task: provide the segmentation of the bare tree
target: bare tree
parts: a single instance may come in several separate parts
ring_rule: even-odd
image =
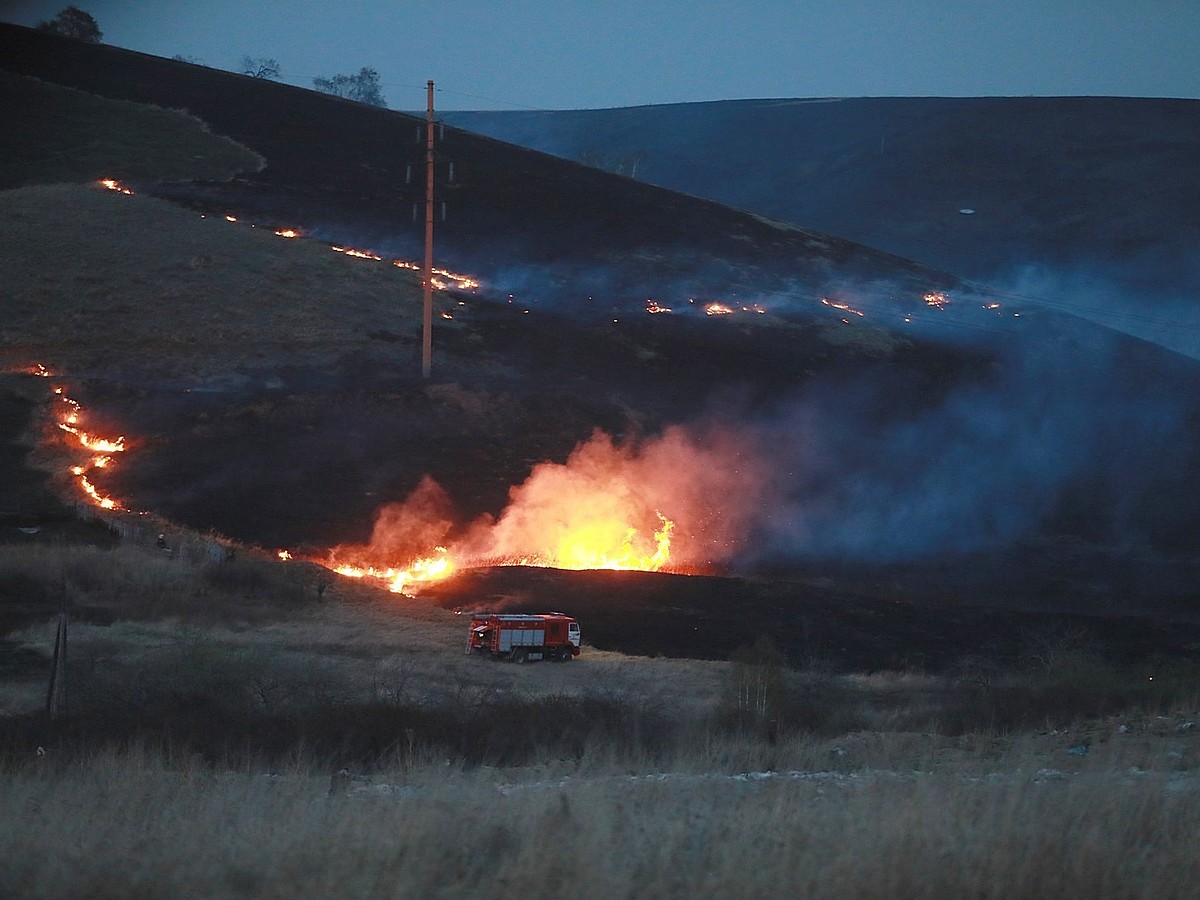
[[[738,647],[732,655],[731,687],[733,704],[738,714],[753,721],[766,722],[774,719],[778,714],[783,702],[786,690],[783,668],[783,657],[768,636],[760,636],[754,645]]]
[[[35,26],[37,30],[91,43],[100,43],[103,35],[96,21],[89,13],[74,6],[67,6],[52,19],[40,22]]]
[[[246,56],[242,57],[240,73],[256,78],[274,80],[280,77],[280,66],[277,60],[273,58],[260,58]]]
[[[371,67],[364,67],[355,75],[338,74],[328,77],[315,77],[312,82],[317,90],[347,99],[380,107],[386,108],[387,104],[383,96],[379,73]]]

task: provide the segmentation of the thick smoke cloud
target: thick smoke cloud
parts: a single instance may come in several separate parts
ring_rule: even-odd
[[[997,283],[1006,284],[1010,293],[1027,305],[1069,314],[1150,342],[1195,359],[1200,359],[1200,309],[1194,297],[1163,289],[1163,270],[1142,271],[1131,265],[1114,266],[1095,263],[1086,267],[1064,268],[1060,267],[1026,266],[996,279]],[[1189,271],[1180,274],[1176,283],[1200,283],[1200,264],[1192,262]]]
[[[653,556],[656,548],[651,536],[662,528],[664,518],[675,524],[671,531],[671,561],[691,566],[723,562],[746,550],[745,541],[759,511],[768,504],[769,472],[762,466],[762,451],[751,437],[716,423],[698,427],[671,427],[658,437],[637,443],[618,444],[600,431],[578,446],[563,464],[547,462],[536,465],[527,481],[511,490],[509,505],[496,522],[480,528],[472,540],[476,553],[486,558],[517,559],[539,548],[571,548],[576,541],[610,548],[630,541],[637,557]]]
[[[1038,351],[1028,342],[967,377],[947,378],[937,394],[927,379],[897,377],[897,368],[883,367],[845,382],[826,376],[769,410],[735,412],[726,407],[692,424],[672,426],[657,436],[621,443],[598,431],[562,462],[541,462],[511,493],[501,514],[455,528],[444,495],[428,481],[404,504],[384,509],[376,526],[371,557],[403,563],[436,544],[449,543],[453,553],[481,562],[576,559],[584,569],[598,564],[585,555],[572,556],[578,546],[622,548],[643,559],[652,556],[661,515],[674,521],[669,568],[697,569],[720,564],[743,570],[815,560],[890,562],[944,556],[998,547],[1035,533],[1068,534],[1113,547],[1186,544],[1200,529],[1197,513],[1186,501],[1197,445],[1176,374],[1147,371],[1139,346],[1116,340],[1101,346],[1061,341]]]
[[[847,386],[815,385],[767,426],[789,468],[778,472],[775,499],[760,518],[762,559],[837,558],[884,562],[974,551],[1013,541],[1038,529],[1061,531],[1104,543],[1126,545],[1160,542],[1196,530],[1195,515],[1162,502],[1173,493],[1183,496],[1195,443],[1183,409],[1185,400],[1130,360],[1118,341],[1106,348],[1060,345],[1043,351],[1025,347],[997,360],[984,375],[964,383],[934,401],[911,397],[905,384],[862,381]]]

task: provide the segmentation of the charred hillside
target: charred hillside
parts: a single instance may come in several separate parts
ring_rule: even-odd
[[[444,546],[468,569],[502,568],[495,595],[516,596],[547,567],[573,569],[660,565],[668,539],[675,573],[648,602],[660,610],[705,608],[714,623],[705,654],[725,654],[717,608],[751,582],[691,579],[697,573],[758,579],[768,604],[852,600],[881,619],[897,599],[914,607],[979,604],[1106,615],[1190,612],[1195,602],[1200,496],[1192,474],[1200,464],[1200,370],[1193,361],[1082,321],[969,290],[951,277],[857,245],[448,127],[440,144],[449,217],[438,225],[439,262],[485,279],[483,290],[439,293],[434,381],[417,377],[419,279],[385,260],[330,253],[332,241],[416,258],[417,118],[226,72],[0,27],[0,66],[109,98],[181,107],[266,160],[230,181],[138,181],[131,196],[92,185],[3,191],[3,258],[5,362],[46,362],[99,434],[128,435],[128,453],[95,477],[103,494],[186,525],[326,563],[401,569]],[[562,537],[581,522],[609,541],[601,552]],[[562,583],[584,595],[589,576],[568,574],[532,599],[545,604]],[[941,639],[896,638],[928,654]],[[282,240],[274,228],[302,227],[308,240]],[[672,652],[697,652],[685,634]]]
[[[438,225],[439,258],[479,273],[520,281],[525,270],[537,268],[559,273],[538,279],[542,296],[579,298],[597,290],[638,296],[678,289],[709,292],[803,284],[814,290],[833,281],[886,279],[917,292],[952,283],[950,278],[863,246],[802,229],[771,224],[755,216],[447,126],[438,141],[440,197],[447,205],[447,219]],[[280,84],[101,45],[86,45],[5,23],[0,26],[0,67],[107,97],[188,110],[222,134],[260,153],[268,162],[260,172],[247,172],[230,183],[159,186],[162,194],[312,230],[386,252],[413,256],[424,233],[414,220],[413,203],[423,199],[424,185],[416,173],[423,158],[419,118]]]
[[[1179,99],[1094,97],[988,97],[980,98],[872,98],[744,100],[601,110],[474,112],[447,113],[448,121],[495,137],[857,241],[974,278],[1010,277],[1021,267],[1042,266],[1112,277],[1122,284],[1178,295],[1194,292],[1200,279],[1191,251],[1200,235],[1200,182],[1193,163],[1200,150],[1200,101]]]

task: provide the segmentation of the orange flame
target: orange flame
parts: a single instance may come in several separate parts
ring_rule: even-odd
[[[948,296],[944,293],[940,292],[929,292],[924,295],[923,300],[928,306],[939,309],[944,309],[950,301]]]
[[[671,313],[673,309],[660,305],[658,302],[651,299],[647,301],[646,311],[651,314],[656,314]]]
[[[671,535],[676,523],[655,511],[661,525],[648,540],[643,533],[619,520],[611,519],[582,523],[564,532],[555,545],[533,555],[505,558],[503,564],[578,570],[620,570],[659,571],[670,562]]]
[[[472,277],[435,267],[432,271],[435,277],[431,279],[431,286],[438,290],[444,291],[452,288],[463,291],[474,291],[480,287],[480,282]],[[383,257],[371,251],[330,245],[334,251],[351,257],[375,261],[382,261]],[[107,189],[133,196],[134,191],[124,188],[116,179],[102,179],[98,183]],[[274,234],[281,237],[294,239],[303,237],[306,232],[297,228],[282,228],[274,230]],[[400,268],[419,271],[423,269],[422,265],[402,260],[393,260],[393,264]],[[223,217],[228,223],[239,223],[238,216],[227,214]],[[207,218],[202,213],[199,218]]]
[[[822,298],[821,303],[829,307],[853,314],[861,317],[865,317],[865,313],[852,307],[848,304],[843,302],[838,302],[832,301],[826,298]]]
[[[97,505],[104,509],[120,509],[115,500],[109,497],[102,495],[88,479],[85,475],[81,474],[77,476],[81,487],[85,493],[95,501]]]
[[[103,453],[109,453],[124,452],[125,448],[124,443],[125,439],[122,435],[115,440],[99,437],[73,427],[70,423],[75,421],[75,416],[70,416],[66,422],[59,422],[58,427],[62,430],[74,435],[80,444],[87,449]]]
[[[110,454],[124,452],[126,448],[124,435],[113,439],[101,437],[80,429],[81,409],[79,402],[65,395],[63,387],[57,385],[52,389],[62,406],[57,427],[65,433],[72,435],[79,445],[95,453],[87,463],[71,465],[68,470],[75,478],[84,494],[99,507],[112,510],[124,508],[113,498],[103,494],[86,475],[94,469],[106,469],[112,461]],[[43,377],[51,377],[49,371],[38,363],[33,373]]]
[[[124,187],[115,179],[108,178],[102,179],[98,182],[101,186],[109,190],[121,193],[127,195],[134,195],[133,191]]]
[[[336,252],[355,258],[366,259],[377,261],[382,260],[382,257],[370,251],[358,250],[358,249],[342,247],[337,245],[331,245],[331,249]]]
[[[425,479],[407,500],[381,508],[369,544],[337,547],[322,564],[349,577],[381,579],[392,591],[410,592],[468,566],[517,565],[560,568],[695,572],[730,554],[745,537],[749,517],[761,506],[767,486],[760,467],[751,464],[737,435],[717,430],[696,434],[674,427],[659,437],[637,445],[617,445],[602,431],[577,446],[564,463],[538,463],[524,483],[511,489],[508,506],[497,519],[485,516],[461,530],[455,528],[447,496],[431,479]],[[432,556],[420,548],[439,545]],[[409,559],[401,565],[388,560]]]
[[[705,313],[707,316],[730,315],[735,311],[732,308],[724,304],[717,302],[710,302],[705,307]]]
[[[405,568],[365,566],[349,564],[335,564],[331,566],[333,571],[344,576],[354,578],[369,578],[385,582],[388,590],[394,593],[404,593],[413,585],[442,579],[453,573],[455,566],[445,547],[436,547],[437,555],[416,559]]]
[[[451,272],[441,268],[433,268],[430,284],[435,290],[448,290],[451,286],[445,279],[453,283],[454,288],[461,290],[474,290],[480,287],[480,283],[469,276]],[[393,265],[399,268],[412,271],[423,271],[423,266],[416,263],[397,259],[392,261]]]

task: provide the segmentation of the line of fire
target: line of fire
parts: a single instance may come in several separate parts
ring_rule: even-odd
[[[514,565],[570,569],[659,570],[685,571],[671,565],[671,535],[676,523],[656,510],[653,525],[641,524],[633,508],[577,517],[564,528],[556,541],[500,557],[475,555],[467,546],[420,548],[411,557],[392,564],[360,560],[355,556],[370,553],[370,548],[336,547],[323,556],[302,557],[346,577],[372,579],[394,593],[412,594],[423,584],[444,578],[461,568],[484,565]],[[62,377],[38,362],[25,370],[26,374],[51,380],[53,425],[73,459],[67,469],[85,500],[104,510],[133,512],[127,503],[100,490],[92,480],[98,471],[111,470],[115,456],[126,453],[130,446],[125,436],[102,436],[86,429],[84,410],[80,402],[67,395]],[[279,560],[298,559],[287,549],[277,551]],[[596,485],[597,492],[607,493],[610,486]]]
[[[592,435],[562,463],[548,461],[536,464],[525,482],[510,491],[510,505],[496,518],[460,526],[442,525],[442,533],[397,553],[392,535],[402,533],[429,535],[432,522],[418,521],[442,489],[427,478],[407,500],[380,511],[373,540],[363,546],[336,546],[321,554],[301,554],[291,549],[278,549],[279,560],[306,559],[345,577],[370,580],[397,594],[416,594],[426,585],[471,567],[512,565],[581,570],[633,570],[689,574],[709,570],[723,554],[721,545],[732,546],[739,526],[736,515],[720,513],[720,493],[709,488],[713,482],[736,494],[753,496],[757,489],[751,469],[731,476],[727,471],[714,482],[702,473],[726,469],[720,449],[674,446],[674,459],[683,451],[697,462],[693,477],[674,482],[663,478],[652,447],[647,453],[614,444],[608,437]],[[101,436],[86,428],[81,403],[67,395],[64,378],[37,362],[26,373],[52,380],[55,431],[74,456],[67,472],[87,502],[108,511],[131,512],[128,502],[105,493],[96,481],[131,447],[124,436]],[[759,303],[736,304],[690,297],[683,306],[707,317],[767,314]],[[478,278],[435,268],[431,285],[439,291],[473,292],[481,288]],[[388,260],[374,251],[332,244],[329,248],[352,259],[389,264],[406,271],[422,271],[422,265],[404,260]],[[841,300],[820,297],[820,303],[838,313],[863,318],[867,313]],[[926,306],[942,311],[950,301],[943,292],[924,296]],[[672,306],[647,298],[644,311],[653,315],[673,313]],[[305,238],[303,228],[275,228],[272,233],[287,240]],[[113,178],[98,182],[106,189],[129,196],[136,193]],[[675,434],[662,437],[662,445],[687,441]],[[230,223],[255,225],[230,214],[223,217]]]

